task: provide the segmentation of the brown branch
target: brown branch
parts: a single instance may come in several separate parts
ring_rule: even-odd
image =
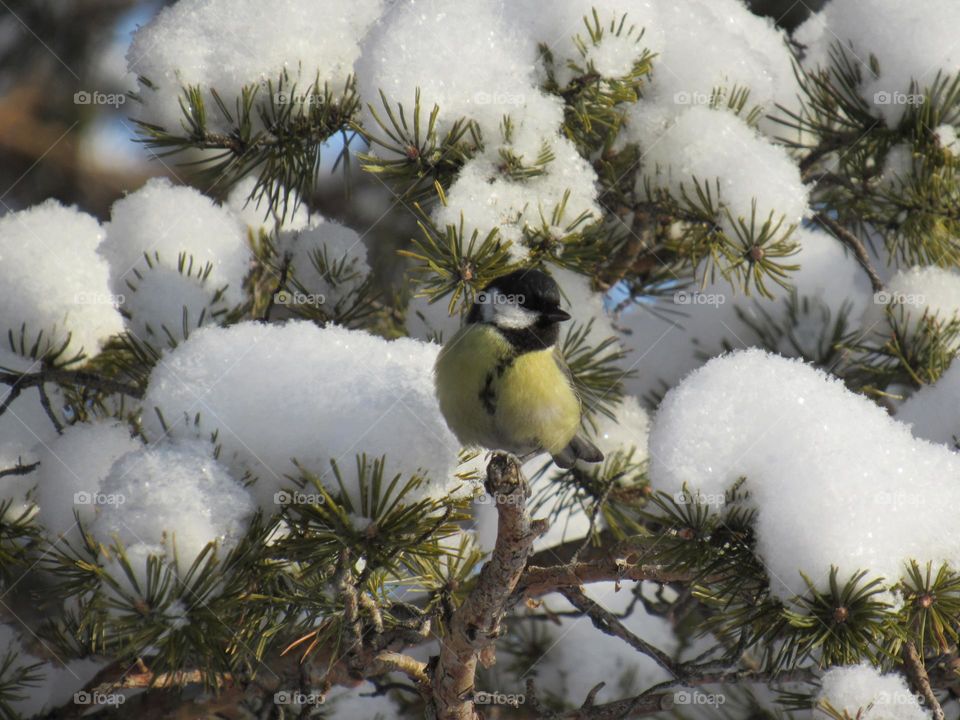
[[[814,214],[814,220],[819,223],[839,240],[851,249],[861,266],[868,275],[874,292],[879,292],[883,290],[883,283],[872,264],[866,249],[861,240],[853,233],[828,216],[823,213]]]
[[[40,466],[40,460],[25,466],[18,457],[17,465],[11,468],[0,470],[0,478],[11,476],[25,475],[31,472],[35,469]]]
[[[438,720],[480,720],[481,716],[476,710],[472,698],[478,659],[486,666],[493,663],[492,642],[500,633],[500,623],[531,552],[534,540],[548,528],[544,521],[532,521],[526,504],[529,490],[515,458],[498,452],[491,459],[487,469],[486,491],[492,496],[499,498],[497,539],[491,556],[484,565],[470,594],[450,618],[448,635],[442,640],[440,654],[433,672],[433,705]]]
[[[667,654],[642,639],[625,627],[614,615],[592,600],[579,587],[568,587],[560,591],[571,604],[590,618],[596,628],[607,634],[622,640],[635,649],[649,657],[675,677],[680,678],[680,672]]]
[[[544,567],[530,566],[526,568],[518,584],[515,594],[518,599],[538,597],[564,588],[575,587],[589,583],[609,581],[637,581],[648,580],[660,583],[682,582],[689,583],[695,579],[695,573],[675,569],[657,564],[632,564],[623,559],[608,556],[572,564],[567,564]],[[702,578],[705,582],[711,578]]]
[[[641,695],[598,705],[589,705],[585,703],[583,707],[563,713],[550,715],[550,720],[619,720],[659,714],[674,707],[674,692],[649,695]]]
[[[932,688],[923,660],[912,641],[908,641],[904,646],[903,652],[904,666],[911,681],[916,690],[923,696],[927,706],[931,711],[934,720],[944,720],[945,714]]]
[[[63,434],[64,429],[63,425],[59,420],[53,410],[49,396],[43,383],[42,383],[37,386],[39,391],[41,405],[46,414],[54,426],[58,435]]]
[[[423,687],[427,686],[430,682],[427,672],[427,664],[411,657],[400,653],[385,651],[373,656],[366,665],[366,675],[371,676],[381,675],[390,672],[401,672]]]

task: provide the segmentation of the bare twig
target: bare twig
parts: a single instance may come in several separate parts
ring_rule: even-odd
[[[923,660],[912,641],[907,641],[904,646],[903,652],[904,666],[912,683],[924,698],[925,703],[932,713],[933,720],[944,720],[945,714],[931,686],[930,680]]]
[[[819,223],[839,240],[850,248],[861,266],[868,275],[874,292],[880,292],[883,288],[883,283],[872,264],[866,249],[859,237],[822,212],[814,215],[814,220]]]
[[[35,469],[40,466],[40,460],[27,465],[22,464],[21,460],[18,457],[17,465],[11,468],[0,470],[0,478],[11,476],[25,475],[31,472]]]
[[[24,388],[39,386],[47,382],[53,382],[68,385],[82,385],[103,392],[125,394],[132,397],[141,398],[144,392],[142,388],[93,373],[87,371],[71,370],[52,368],[45,368],[37,372],[24,373],[0,372],[0,384],[10,385],[10,394],[0,408],[0,414]]]
[[[532,549],[534,539],[546,530],[546,523],[532,520],[527,506],[529,491],[516,458],[499,453],[492,457],[487,469],[486,489],[491,496],[498,498],[498,535],[493,552],[483,567],[471,592],[450,619],[448,634],[441,643],[440,654],[433,672],[433,704],[438,720],[480,720],[472,699],[477,662],[482,659],[485,664],[492,664],[491,643],[500,633],[500,623]]]
[[[590,618],[596,628],[607,634],[621,639],[635,649],[651,658],[659,665],[675,677],[679,678],[680,674],[671,658],[665,653],[636,635],[623,625],[617,618],[586,595],[581,588],[573,587],[568,587],[560,591],[571,604]]]
[[[37,387],[40,395],[41,406],[54,426],[58,434],[63,434],[63,426],[52,409],[51,403],[44,384],[40,383]]]

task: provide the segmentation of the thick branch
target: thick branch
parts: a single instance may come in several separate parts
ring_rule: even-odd
[[[913,642],[908,642],[904,645],[903,656],[905,669],[914,687],[924,698],[927,707],[931,710],[934,720],[944,720],[945,714],[932,688],[923,660]]]
[[[547,529],[543,521],[532,521],[526,505],[529,491],[515,458],[504,454],[495,454],[488,465],[486,487],[491,496],[498,498],[498,533],[493,553],[482,569],[473,590],[450,619],[448,634],[441,643],[441,650],[433,675],[433,702],[438,720],[480,720],[472,699],[477,662],[483,654],[484,664],[492,664],[492,657],[487,655],[492,649],[492,642],[500,633],[500,623],[531,552],[535,538]]]
[[[693,582],[695,573],[675,569],[657,564],[631,564],[624,560],[609,556],[588,561],[545,567],[529,566],[525,571],[518,584],[516,592],[518,599],[536,597],[555,591],[590,583],[609,581],[637,581],[648,580],[661,583],[680,582]]]

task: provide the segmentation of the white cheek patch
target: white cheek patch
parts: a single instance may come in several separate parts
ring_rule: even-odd
[[[530,327],[538,320],[538,313],[523,308],[515,303],[494,306],[493,322],[499,327],[509,329],[524,329]]]
[[[488,322],[505,329],[525,329],[535,324],[538,318],[538,313],[522,307],[515,297],[501,293],[499,289],[492,287],[485,292],[485,300],[482,304],[482,318],[484,322]]]

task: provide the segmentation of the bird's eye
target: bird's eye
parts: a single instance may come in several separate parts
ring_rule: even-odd
[[[487,300],[487,294],[483,292],[482,292],[477,295],[476,302],[480,303],[481,304],[486,304]]]

